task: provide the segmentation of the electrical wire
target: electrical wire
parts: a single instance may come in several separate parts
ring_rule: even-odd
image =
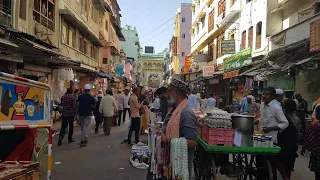
[[[141,39],[145,38],[147,36],[160,28],[171,21],[172,20],[176,18],[176,16],[175,16],[171,18],[162,24],[151,31],[144,35],[139,39]],[[193,5],[189,5],[187,8],[180,12],[181,13],[187,11],[185,10],[190,10],[190,7]],[[173,22],[172,26],[174,24]]]
[[[139,15],[136,8],[134,0],[132,0],[133,6],[138,19],[140,21]]]

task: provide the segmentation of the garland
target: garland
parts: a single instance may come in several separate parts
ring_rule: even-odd
[[[177,180],[189,180],[188,161],[188,153],[187,140],[184,138],[175,138],[171,139],[171,147],[170,160],[172,168],[172,179]]]

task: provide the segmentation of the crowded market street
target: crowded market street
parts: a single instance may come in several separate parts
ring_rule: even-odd
[[[56,146],[57,138],[54,139],[53,152],[54,150],[53,163],[53,174],[52,179],[59,180],[66,180],[64,179],[77,180],[101,179],[110,180],[146,180],[147,170],[142,170],[134,168],[129,162],[129,158],[131,155],[130,148],[126,147],[126,145],[120,144],[124,137],[125,132],[127,128],[127,124],[112,129],[112,135],[108,137],[101,135],[94,135],[94,124],[92,122],[90,132],[90,143],[87,148],[79,148],[77,141],[73,144],[67,144],[66,140],[61,147]],[[292,180],[312,180],[314,175],[308,168],[309,156],[309,152],[303,157],[300,155],[296,162],[296,166],[292,176]],[[45,164],[41,168],[43,176],[40,176],[42,180],[46,180],[46,157],[42,163]],[[75,140],[78,140],[80,136],[80,127],[75,125]],[[219,175],[217,180],[230,180],[226,176]],[[145,142],[148,140],[146,135],[141,138],[141,141]],[[60,127],[60,123],[56,123],[56,127]],[[281,180],[281,178],[278,174],[279,180]]]

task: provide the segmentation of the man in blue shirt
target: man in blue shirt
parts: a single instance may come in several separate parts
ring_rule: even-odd
[[[192,93],[188,96],[188,106],[192,108],[193,110],[197,110],[197,98],[194,92],[190,92]]]
[[[91,121],[92,113],[95,108],[96,99],[90,94],[91,86],[88,84],[87,83],[84,87],[85,91],[82,95],[79,96],[78,100],[79,104],[79,108],[78,113],[79,111],[79,117],[81,128],[81,142],[80,147],[84,147],[87,146],[88,140],[87,133],[88,135],[89,126]]]
[[[216,101],[213,96],[215,95],[211,94],[210,98],[208,100],[208,107],[216,107]]]

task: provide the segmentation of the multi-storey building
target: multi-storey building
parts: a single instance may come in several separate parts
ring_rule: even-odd
[[[175,74],[177,74],[181,73],[181,70],[185,63],[185,58],[190,54],[191,48],[191,34],[190,32],[192,15],[190,9],[192,4],[190,3],[182,3],[179,9],[177,10],[175,20],[174,29],[173,44],[172,48],[173,56],[173,70]]]

